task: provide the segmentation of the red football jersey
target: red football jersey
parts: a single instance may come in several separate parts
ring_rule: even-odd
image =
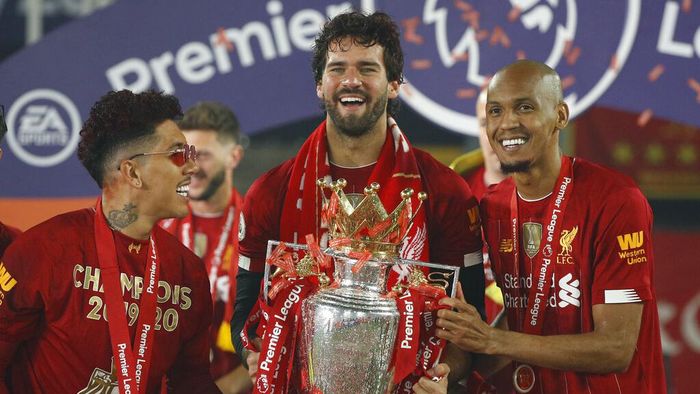
[[[11,242],[21,234],[21,231],[13,227],[4,224],[0,221],[0,258]]]
[[[17,393],[34,393],[39,392],[64,393],[117,392],[117,381],[112,359],[112,350],[105,308],[105,296],[94,236],[94,209],[83,209],[58,216],[35,227],[18,238],[8,249],[2,261],[2,270],[14,280],[12,288],[6,291],[0,307],[0,379],[9,370],[8,377],[11,391]],[[176,392],[218,392],[209,374],[209,355],[208,332],[212,314],[212,308],[207,275],[199,259],[165,231],[156,226],[160,267],[156,319],[153,327],[155,334],[147,392],[159,393],[162,375],[168,374],[170,387]],[[115,231],[114,236],[121,282],[130,334],[133,339],[143,290],[148,240],[135,240]]]
[[[543,335],[575,334],[593,331],[592,306],[598,304],[644,302],[642,322],[635,352],[627,372],[601,375],[560,371],[535,367],[535,385],[531,393],[666,393],[656,301],[653,288],[653,256],[651,240],[652,212],[644,196],[630,179],[613,171],[577,158],[574,163],[573,181],[567,208],[563,214],[561,234],[554,234],[554,244],[560,249],[551,257],[553,265],[566,265],[572,272],[561,277],[554,274],[547,281],[551,287],[550,295],[543,310]],[[510,217],[510,202],[515,185],[511,178],[488,191],[481,203],[486,239],[497,282],[503,291],[510,329],[520,332],[528,303],[527,292],[537,282],[532,261],[540,252],[540,240],[547,230],[546,210],[552,195],[537,201],[528,201],[518,198],[519,248],[520,261],[518,268],[514,267]]]
[[[415,148],[415,155],[428,198],[425,204],[428,238],[431,262],[463,267],[482,263],[481,249],[482,245],[477,203],[465,181],[451,170],[421,150]],[[291,172],[293,161],[289,160],[258,178],[247,192],[243,210],[246,226],[245,235],[240,244],[240,266],[250,271],[263,272],[267,241],[280,239],[280,219],[285,195]],[[332,171],[352,181],[353,185],[348,185],[348,190],[352,189],[361,194],[371,173],[366,167],[356,172],[365,175],[364,181],[358,178],[357,174],[348,174],[349,170],[332,166]]]

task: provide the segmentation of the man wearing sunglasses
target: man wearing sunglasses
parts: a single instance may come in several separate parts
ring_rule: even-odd
[[[176,97],[153,92],[137,94],[124,90],[107,94],[94,105],[81,131],[78,157],[103,192],[95,207],[59,215],[26,232],[11,245],[3,258],[0,284],[6,293],[0,305],[0,392],[27,393],[39,392],[66,393],[110,392],[157,393],[166,380],[170,391],[186,393],[219,393],[209,373],[209,352],[208,337],[212,306],[207,275],[199,259],[172,236],[156,225],[162,219],[188,215],[188,186],[197,168],[195,147],[188,144],[174,119],[182,114]]]
[[[243,157],[242,136],[236,116],[228,107],[216,102],[201,102],[186,111],[184,117],[178,123],[188,142],[197,146],[198,170],[192,176],[189,187],[190,211],[186,218],[165,220],[160,225],[173,234],[187,247],[201,258],[209,275],[214,306],[214,314],[210,337],[212,354],[211,375],[224,393],[236,393],[250,390],[251,383],[232,346],[229,322],[233,312],[233,301],[235,297],[235,277],[237,269],[239,235],[244,228],[241,211],[242,198],[233,186],[234,171]]]
[[[21,232],[20,230],[0,222],[0,258],[9,245]],[[7,126],[5,122],[5,118],[4,107],[0,104],[0,143],[3,139],[8,130]],[[2,158],[3,152],[1,147],[0,150],[0,159]],[[2,290],[0,290],[0,301],[2,298]]]

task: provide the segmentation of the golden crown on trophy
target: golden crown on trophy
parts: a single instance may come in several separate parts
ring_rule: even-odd
[[[364,252],[370,252],[374,255],[396,256],[404,239],[411,229],[413,220],[427,198],[427,193],[421,191],[416,195],[420,205],[414,211],[411,199],[414,193],[413,189],[408,188],[401,191],[401,201],[391,213],[387,212],[377,193],[380,188],[379,184],[375,182],[364,189],[364,195],[348,195],[342,192],[348,181],[341,178],[334,182],[329,182],[321,178],[316,182],[322,192],[323,203],[322,210],[322,219],[328,224],[330,239],[329,246],[334,249],[343,251]],[[325,189],[331,189],[330,198],[326,196]]]

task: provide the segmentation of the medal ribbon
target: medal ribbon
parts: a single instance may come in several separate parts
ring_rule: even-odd
[[[126,306],[121,289],[120,273],[117,261],[117,255],[113,232],[108,225],[102,209],[102,200],[98,198],[94,222],[94,228],[98,261],[104,281],[105,302],[109,317],[108,323],[115,366],[119,383],[120,393],[124,394],[133,393],[145,393],[147,389],[154,337],[154,324],[156,316],[159,268],[156,245],[153,234],[149,239],[148,260],[144,275],[145,283],[139,308],[139,316],[136,333],[132,347],[126,316]]]
[[[563,220],[573,185],[573,164],[572,159],[566,156],[562,156],[560,172],[556,181],[553,195],[551,196],[546,211],[548,220],[545,224],[542,239],[544,245],[541,250],[533,259],[533,285],[528,291],[528,305],[525,315],[525,319],[520,321],[522,331],[529,334],[538,334],[542,332],[544,310],[546,309],[551,287],[549,283],[554,263],[550,258],[556,254],[556,246],[553,241],[556,235],[561,233]],[[518,203],[517,189],[514,188],[510,204],[513,244],[514,268],[516,277],[520,278]]]
[[[309,278],[297,278],[289,279],[292,285],[286,287],[280,291],[272,302],[267,318],[266,328],[262,338],[262,345],[259,358],[256,385],[253,390],[254,393],[287,393],[290,387],[296,343],[301,331],[301,302],[310,295],[317,287]]]
[[[216,248],[209,258],[209,278],[212,301],[216,303],[216,282],[226,247],[230,242],[232,245],[232,251],[231,262],[237,262],[239,250],[238,245],[238,233],[242,200],[238,192],[233,189],[231,198],[227,205],[227,215],[220,233]],[[192,224],[193,218],[191,210],[187,217],[182,220],[180,232],[180,240],[188,249],[193,250],[194,228]],[[237,264],[232,263],[229,269],[229,301],[226,306],[226,310],[223,322],[228,322],[232,316],[233,310],[233,300],[235,296],[235,279],[237,271]]]

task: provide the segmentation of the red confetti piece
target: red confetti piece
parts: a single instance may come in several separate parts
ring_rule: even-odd
[[[432,67],[432,61],[428,59],[416,59],[411,61],[411,68],[415,70],[424,70],[428,69]]]
[[[516,21],[520,16],[522,11],[518,6],[514,6],[516,7],[512,7],[508,14],[508,21],[512,23]]]
[[[329,241],[329,247],[333,248],[345,246],[349,246],[352,242],[353,241],[349,238],[336,238]]]
[[[419,45],[423,44],[424,40],[422,36],[417,33],[417,28],[420,23],[420,17],[413,17],[415,18],[405,19],[401,23],[404,28],[404,41],[412,43]]]
[[[573,47],[573,41],[571,40],[566,40],[565,42],[565,46],[563,51],[564,55],[568,55]]]
[[[372,255],[372,253],[368,251],[360,253],[361,252],[350,252],[349,255],[351,257],[357,259],[357,261],[353,267],[352,267],[351,271],[356,274],[360,271],[363,266],[368,262]]]
[[[695,91],[697,95],[696,100],[699,104],[700,102],[700,83],[696,80],[693,78],[689,78],[688,81],[688,86]]]
[[[477,31],[476,36],[477,41],[480,42],[484,41],[485,39],[489,37],[490,34],[488,30],[486,29],[482,29]]]
[[[469,24],[474,30],[478,30],[480,25],[479,26],[480,13],[477,11],[470,11],[462,14],[462,20],[463,20],[469,23]]]
[[[568,76],[561,80],[562,89],[565,90],[570,87],[575,83],[575,76],[571,75]]]
[[[506,48],[510,48],[511,42],[509,38],[505,32],[500,26],[496,26],[493,31],[490,38],[489,43],[492,46],[499,43]]]
[[[233,43],[229,40],[223,27],[219,27],[217,31],[217,44],[225,46],[228,52],[232,52],[234,49]]]
[[[452,55],[452,59],[455,61],[464,61],[468,60],[468,52],[463,52],[465,53],[458,53],[460,54],[453,53]]]
[[[659,79],[660,76],[664,73],[665,69],[665,68],[662,64],[658,64],[649,72],[648,77],[648,78],[650,82],[654,82]]]
[[[651,119],[653,115],[653,111],[650,109],[645,109],[639,116],[637,120],[637,123],[639,127],[644,127]]]
[[[326,268],[330,267],[330,256],[325,255],[321,250],[313,235],[314,234],[307,234],[305,238],[309,248],[309,252],[314,260],[318,263],[321,267]]]
[[[275,261],[282,257],[286,252],[286,246],[284,242],[280,242],[278,245],[267,259],[266,262],[268,265],[272,265],[276,262]]]
[[[614,71],[618,71],[619,67],[617,56],[615,53],[611,58],[610,67],[610,69]]]
[[[692,0],[683,0],[682,5],[681,7],[683,12],[687,14],[688,13],[690,13],[692,6]]]
[[[473,7],[468,3],[462,0],[455,0],[454,3],[455,7],[461,10],[466,12],[472,10]]]
[[[566,61],[568,65],[573,65],[577,62],[579,57],[580,57],[581,51],[580,47],[575,47],[570,50],[569,54],[566,55]]]
[[[520,60],[526,59],[526,54],[524,50],[518,50],[516,53],[516,57],[519,61]]]
[[[470,99],[476,96],[476,89],[470,88],[460,88],[462,89],[457,89],[456,93],[456,97],[460,99]]]

